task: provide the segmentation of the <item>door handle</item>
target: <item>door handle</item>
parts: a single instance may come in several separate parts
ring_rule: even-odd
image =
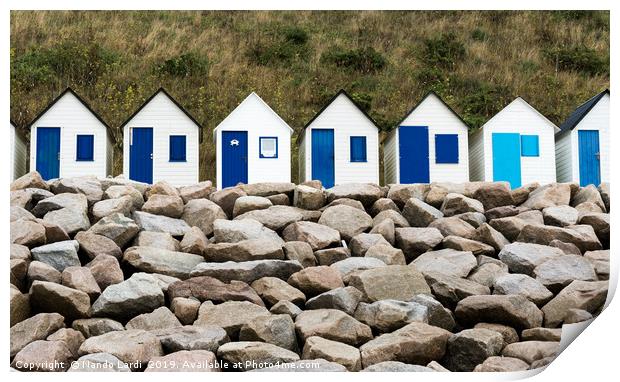
[[[595,154],[596,158],[596,159],[600,161],[600,152]]]
[[[150,153],[150,158],[152,161],[153,157],[153,153]]]

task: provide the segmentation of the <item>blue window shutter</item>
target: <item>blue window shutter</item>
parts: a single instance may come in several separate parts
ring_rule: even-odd
[[[435,151],[436,163],[443,164],[455,164],[459,162],[458,138],[458,134],[435,134]]]
[[[367,157],[366,136],[351,136],[350,139],[350,162],[367,162]]]
[[[94,135],[77,135],[76,150],[76,161],[94,161]]]
[[[521,156],[528,157],[539,157],[539,135],[521,135]]]
[[[170,155],[169,162],[186,162],[186,136],[178,135],[170,135]]]

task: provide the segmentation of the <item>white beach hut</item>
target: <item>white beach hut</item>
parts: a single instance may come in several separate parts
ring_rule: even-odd
[[[11,161],[10,172],[11,180],[15,180],[23,175],[27,172],[27,153],[26,138],[21,131],[18,130],[14,122],[10,120],[10,155]]]

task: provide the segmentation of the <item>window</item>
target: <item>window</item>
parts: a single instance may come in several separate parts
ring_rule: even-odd
[[[278,137],[259,137],[259,158],[278,158]]]
[[[539,157],[539,137],[536,135],[521,135],[521,156],[526,157]]]
[[[435,134],[435,158],[436,163],[441,164],[454,164],[459,163],[458,136],[457,134]]]
[[[186,136],[182,135],[170,135],[170,150],[169,162],[186,162]]]
[[[367,157],[366,136],[351,136],[350,139],[350,162],[367,162]]]
[[[76,161],[94,161],[94,135],[77,135]]]

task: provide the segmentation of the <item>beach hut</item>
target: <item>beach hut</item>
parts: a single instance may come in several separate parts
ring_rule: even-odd
[[[11,160],[10,171],[11,180],[15,180],[23,175],[27,172],[27,153],[26,138],[22,132],[17,129],[16,124],[12,121],[10,121],[10,156]]]
[[[291,182],[291,153],[290,144],[293,131],[285,121],[253,91],[214,129],[213,133],[216,146],[217,185],[219,189],[236,185],[240,183],[248,184],[260,182]]]
[[[451,108],[434,92],[430,92],[415,106],[408,113],[388,134],[384,142],[384,178],[386,184],[395,183],[400,184],[440,182],[468,182],[469,178],[468,127],[458,114]]]
[[[610,121],[609,117],[610,97],[610,90],[606,90],[591,98],[576,109],[560,127],[560,132],[556,134],[556,155],[557,177],[559,182],[578,182],[582,187],[591,184],[598,186],[602,182],[609,182],[610,159],[609,154],[609,142],[610,136],[609,129]]]
[[[379,130],[374,121],[344,90],[340,90],[305,126],[298,140],[299,148],[299,167],[300,181],[320,180],[325,188],[330,188],[337,184],[352,183],[379,183]]]
[[[542,184],[556,182],[554,135],[560,129],[550,121],[522,98],[518,97],[494,116],[469,137],[470,175],[472,181],[508,181],[513,189],[529,183],[536,182]]]
[[[121,126],[123,133],[123,171],[131,180],[147,183],[155,183],[159,181],[165,181],[174,186],[183,186],[197,183],[199,179],[199,146],[202,135],[202,127],[165,89],[160,88],[137,109]]]
[[[113,154],[113,136],[110,128],[104,120],[71,88],[67,88],[33,119],[29,126],[30,132],[30,170],[39,172],[43,179],[47,180],[62,177],[73,177],[91,175],[103,178],[111,174]]]

